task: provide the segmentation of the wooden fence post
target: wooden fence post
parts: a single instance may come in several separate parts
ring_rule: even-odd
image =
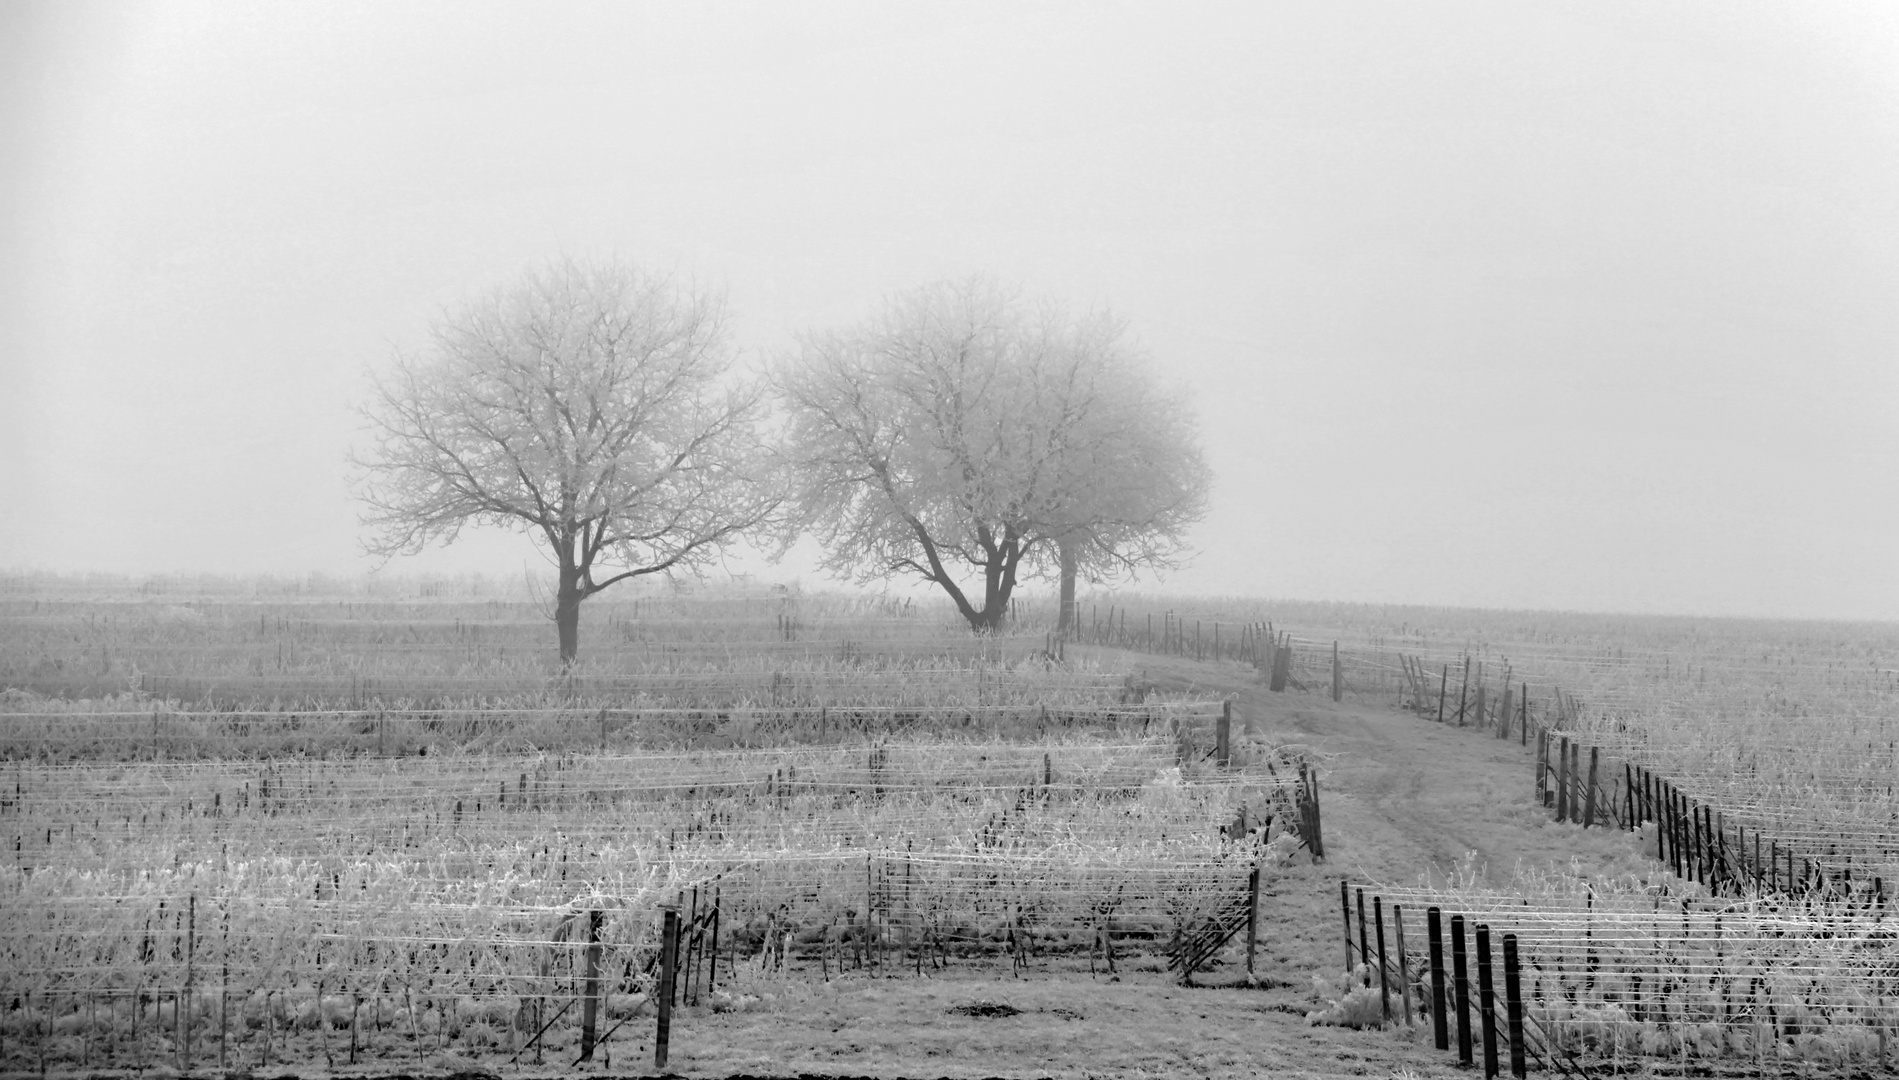
[[[1579,788],[1583,780],[1580,764],[1580,752],[1581,744],[1578,740],[1571,743],[1569,749],[1569,783],[1574,787]],[[1579,817],[1581,810],[1579,791],[1572,791],[1569,800],[1570,820],[1575,820]]]
[[[1549,733],[1547,729],[1540,729],[1535,765],[1536,771],[1536,796],[1540,807],[1547,807],[1549,803],[1549,795],[1547,781]]]
[[[690,1005],[695,1003],[693,999],[693,978],[695,971],[695,959],[693,945],[697,938],[698,920],[698,887],[694,886],[690,893],[690,901],[681,930],[685,946],[684,954],[680,957],[678,968],[684,985],[676,1003]]]
[[[1223,767],[1230,765],[1230,742],[1232,707],[1232,699],[1228,698],[1223,701],[1222,712],[1216,723],[1216,762]]]
[[[1599,757],[1601,749],[1597,746],[1592,746],[1591,750],[1582,824],[1586,829],[1593,826],[1596,815]]]
[[[1495,1017],[1495,996],[1488,924],[1479,924],[1475,929],[1480,993],[1479,1002],[1485,1078],[1491,1080],[1498,1075],[1498,1053]]]
[[[596,909],[588,913],[587,945],[585,953],[585,985],[582,1012],[581,1051],[577,1064],[591,1061],[596,1043],[599,994],[599,966],[601,951],[599,940],[602,912]]]
[[[1354,969],[1351,924],[1351,913],[1349,887],[1347,881],[1341,877],[1340,887],[1341,905],[1344,927],[1345,957],[1345,972],[1349,976]]]
[[[1679,877],[1685,877],[1692,874],[1691,853],[1684,853],[1685,831],[1682,822],[1682,812],[1685,806],[1685,799],[1670,784],[1668,796],[1670,825],[1669,847],[1673,872]]]
[[[1254,968],[1259,898],[1260,869],[1257,859],[1249,877],[1249,901],[1247,925],[1246,968],[1249,979],[1254,973]]]
[[[1379,981],[1383,1022],[1388,1024],[1391,1017],[1387,954],[1382,905],[1382,897],[1374,896],[1374,912],[1379,964]]]
[[[1458,1021],[1458,1051],[1460,1064],[1467,1066],[1472,1065],[1472,1033],[1470,1027],[1470,1016],[1469,985],[1465,936],[1465,920],[1462,914],[1452,916],[1451,932],[1453,968],[1453,988]]]
[[[1431,1005],[1435,1045],[1438,1050],[1449,1050],[1448,1023],[1446,1011],[1446,984],[1443,960],[1443,945],[1440,907],[1432,906],[1427,909],[1427,935],[1428,957],[1431,979]]]
[[[1362,964],[1367,967],[1365,986],[1370,987],[1370,953],[1368,939],[1368,929],[1365,911],[1365,900],[1363,887],[1356,889],[1358,924],[1358,951]]]
[[[1440,692],[1436,719],[1438,723],[1443,724],[1444,716],[1448,675],[1448,665],[1444,665],[1442,669],[1440,687]]]
[[[1632,832],[1639,831],[1640,820],[1637,815],[1635,782],[1633,768],[1625,761],[1624,782],[1626,829]]]
[[[1569,784],[1568,780],[1569,766],[1569,751],[1570,741],[1567,736],[1561,736],[1558,751],[1556,807],[1556,821],[1567,822],[1569,813],[1568,804]]]
[[[1511,1074],[1518,1080],[1525,1080],[1527,1074],[1524,1037],[1524,1017],[1520,983],[1520,974],[1517,935],[1505,934],[1503,940],[1503,954],[1505,985],[1507,1027]]]
[[[1414,1021],[1405,937],[1401,905],[1394,904],[1393,913],[1397,962],[1404,1021],[1407,1028],[1411,1027]]]
[[[711,956],[707,971],[707,992],[716,991],[716,978],[721,916],[721,888],[715,886],[712,915],[711,940]]]
[[[1338,643],[1335,639],[1332,650],[1332,701],[1337,702],[1341,701],[1342,695],[1342,669]]]
[[[1305,828],[1305,838],[1309,852],[1315,862],[1324,860],[1324,852],[1319,787],[1316,770],[1302,765],[1301,772],[1305,787],[1305,794],[1302,824]]]
[[[655,1069],[662,1069],[666,1066],[669,1044],[679,930],[679,910],[670,906],[664,910],[661,961],[661,977],[658,989],[658,1013],[655,1043]]]
[[[1457,722],[1460,727],[1464,726],[1465,720],[1466,697],[1468,690],[1470,659],[1467,655],[1464,662],[1464,670],[1462,679],[1460,683],[1460,697],[1457,715]]]

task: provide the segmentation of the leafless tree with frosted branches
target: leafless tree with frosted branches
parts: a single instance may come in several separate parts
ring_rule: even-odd
[[[617,262],[591,266],[566,261],[537,271],[438,320],[426,352],[397,356],[364,409],[374,442],[355,458],[370,552],[387,557],[450,541],[469,523],[522,528],[543,544],[558,569],[554,616],[563,664],[577,656],[579,610],[583,600],[627,578],[702,566],[742,533],[767,523],[780,503],[757,428],[765,408],[763,384],[734,372],[722,298]]]
[[[893,297],[877,316],[853,328],[806,335],[772,374],[786,416],[785,451],[800,522],[817,532],[830,571],[864,580],[911,573],[943,589],[973,629],[993,630],[1000,625],[1015,587],[1027,575],[1059,573],[1070,614],[1076,574],[1102,577],[1138,567],[1167,565],[1181,553],[1184,530],[1204,513],[1209,479],[1186,408],[1156,386],[1118,321],[1105,314],[1073,321],[1053,305],[1032,305],[990,280],[981,277],[929,286]],[[973,571],[980,583],[967,589],[958,575]]]

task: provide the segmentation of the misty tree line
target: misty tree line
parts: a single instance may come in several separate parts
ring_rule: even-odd
[[[364,410],[373,437],[355,456],[370,552],[387,557],[450,541],[468,523],[522,528],[544,546],[559,570],[554,613],[562,661],[576,658],[580,603],[626,578],[700,568],[742,535],[777,555],[806,533],[823,545],[826,571],[861,582],[909,574],[941,588],[976,632],[998,628],[1018,582],[1040,576],[1059,580],[1063,626],[1073,618],[1076,578],[1105,581],[1139,568],[1172,565],[1205,508],[1210,478],[1186,404],[1162,386],[1120,320],[1105,311],[1074,317],[1055,303],[1028,299],[986,277],[936,283],[894,295],[861,323],[803,334],[760,374],[739,371],[722,296],[622,263],[562,263],[537,270],[436,320],[425,348],[395,355]]]

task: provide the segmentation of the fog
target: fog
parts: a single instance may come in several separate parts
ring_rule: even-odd
[[[0,569],[349,574],[369,571],[346,464],[369,374],[398,348],[419,348],[440,312],[551,257],[617,255],[725,289],[747,361],[778,354],[798,331],[861,319],[890,291],[981,270],[1078,308],[1113,307],[1194,403],[1217,483],[1192,564],[1139,586],[1176,592],[1640,612],[1899,619],[1899,9],[1886,5],[1498,3],[770,6],[7,4],[0,19]],[[383,571],[516,573],[543,564],[525,535],[472,535]],[[741,555],[732,569],[817,586],[808,550],[773,568]]]

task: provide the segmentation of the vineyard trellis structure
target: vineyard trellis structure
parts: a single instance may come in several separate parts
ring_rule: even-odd
[[[1455,1012],[1465,1054],[1471,1045],[1470,994],[1443,990],[1458,979],[1434,931],[1440,916],[1510,937],[1520,978],[1520,1045],[1547,1067],[1566,1072],[1622,1071],[1637,1059],[1676,1059],[1686,1065],[1740,1061],[1751,1065],[1889,1069],[1899,1064],[1899,959],[1884,903],[1775,898],[1711,898],[1564,879],[1532,884],[1518,893],[1360,886],[1356,917],[1346,884],[1341,883],[1347,969],[1391,996],[1415,997],[1436,1028],[1438,1048],[1448,1049],[1445,1018]],[[1430,913],[1434,933],[1429,950],[1387,949],[1382,920],[1385,909],[1401,924],[1404,912]],[[1373,937],[1363,913],[1367,888],[1381,917]],[[1502,1012],[1478,1019],[1493,1032],[1506,1027]]]
[[[613,1028],[651,1005],[664,909],[682,913],[681,993],[711,993],[720,966],[790,964],[828,978],[851,963],[887,974],[1003,955],[1018,969],[1051,952],[1162,950],[1244,896],[1256,869],[1270,870],[1304,842],[1306,779],[1295,756],[1244,769],[1210,767],[1175,732],[1120,741],[1100,733],[1020,741],[898,737],[747,750],[475,755],[283,761],[12,763],[11,792],[0,812],[17,840],[1,903],[12,916],[0,936],[0,994],[11,1002],[0,1060],[21,1067],[44,1055],[63,1065],[147,1063],[209,1052],[257,1066],[290,1045],[348,1030],[349,1053],[458,1045],[519,1055],[609,1039]]]

